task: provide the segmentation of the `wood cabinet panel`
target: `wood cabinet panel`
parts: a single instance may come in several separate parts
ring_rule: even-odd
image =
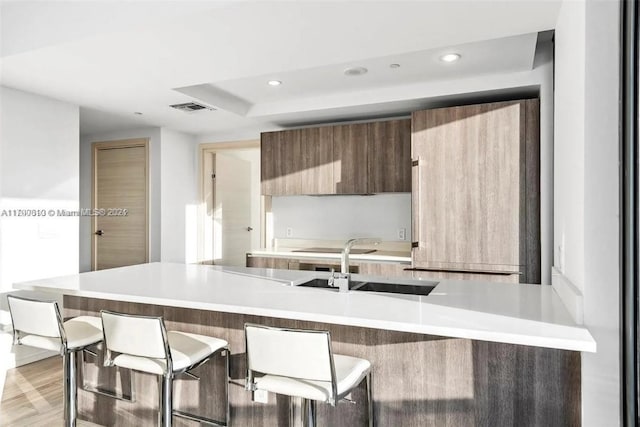
[[[419,163],[414,167],[412,199],[414,220],[413,227],[413,241],[418,244],[413,250],[413,266],[438,269],[498,271],[519,272],[524,265],[539,263],[539,181],[538,138],[534,130],[537,126],[537,100],[494,103],[420,111],[413,114],[412,131],[412,158]],[[522,282],[539,283],[540,275],[531,274],[528,269],[522,277]]]
[[[410,146],[411,136],[410,119],[378,122],[309,128],[261,133],[261,169],[262,195],[326,194],[360,194],[390,192],[411,192]]]
[[[526,244],[521,244],[521,260],[524,260],[525,268],[523,277],[527,283],[541,283],[541,236],[540,213],[540,134],[539,99],[526,101],[525,139],[525,162],[526,168],[522,173],[521,177],[524,181],[525,193],[524,209],[525,215],[524,230],[520,230],[525,237]]]
[[[325,127],[307,128],[298,130],[300,137],[300,157],[297,161],[299,165],[301,180],[301,186],[300,193],[309,195],[326,194],[330,194],[335,193],[333,163],[333,127],[329,126]]]
[[[335,183],[335,194],[366,194],[368,191],[367,166],[369,146],[368,141],[368,124],[350,124],[350,125],[333,126],[333,179]]]
[[[358,263],[359,269],[359,273],[365,275],[388,277],[395,277],[412,278],[412,270],[405,270],[411,268],[410,264],[397,263],[367,262],[362,262]]]
[[[281,160],[281,151],[280,137],[278,132],[266,132],[261,134],[261,193],[267,195],[278,194],[281,192],[280,185],[281,181],[280,178],[283,174],[284,170],[284,166]]]
[[[247,255],[246,260],[246,266],[249,267],[263,268],[284,269],[298,269],[296,268],[289,268],[294,265],[291,260],[286,258],[264,257],[259,257]]]
[[[288,425],[289,399],[285,396],[269,394],[267,405],[252,401],[250,392],[245,389],[246,362],[244,328],[246,322],[282,327],[330,331],[333,352],[368,359],[372,365],[372,390],[375,426],[581,426],[581,372],[579,352],[481,341],[323,323],[114,301],[64,296],[64,316],[99,315],[101,309],[163,317],[169,329],[218,337],[229,342],[231,354],[231,381],[229,386],[232,426],[250,426],[255,427]],[[128,426],[139,425],[154,425],[157,417],[157,376],[136,372],[135,390],[145,391],[137,394],[135,404],[79,390],[78,408],[80,418],[106,425]],[[200,382],[184,377],[175,382],[175,406],[220,419],[224,413],[224,358],[216,357],[201,367]],[[363,386],[354,391],[353,400],[359,404],[318,405],[318,425],[339,427],[365,425],[366,401]],[[94,360],[91,372],[97,372],[90,380],[114,376],[115,370],[104,367],[99,358]],[[177,426],[184,422],[176,419]]]
[[[369,123],[368,127],[369,139],[368,174],[368,192],[372,193],[391,192],[411,192],[411,119],[404,119]]]
[[[300,133],[297,129],[291,131],[269,132],[261,134],[261,192],[265,195],[289,195],[300,194],[301,188],[301,171],[300,158],[301,156]]]
[[[487,273],[465,272],[461,272],[429,270],[414,270],[411,277],[414,279],[425,280],[439,280],[443,279],[456,280],[471,280],[489,282],[514,283],[520,283],[520,274],[495,274]]]
[[[282,257],[264,257],[247,255],[246,267],[273,268],[279,269],[298,270],[327,271],[333,270],[340,271],[340,260],[312,259],[307,258],[303,259]],[[412,278],[414,273],[410,270],[411,265],[407,263],[389,262],[350,262],[350,272],[353,273],[373,276],[390,277],[399,277]]]

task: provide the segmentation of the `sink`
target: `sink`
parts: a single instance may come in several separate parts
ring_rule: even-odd
[[[384,292],[389,293],[406,294],[427,296],[434,288],[437,282],[428,282],[431,284],[419,285],[398,284],[388,283],[365,282],[360,285],[352,287],[351,289],[359,291]]]
[[[357,291],[391,293],[417,295],[426,296],[434,289],[438,282],[427,282],[423,285],[402,284],[394,283],[387,283],[364,281],[350,281],[350,290]],[[328,289],[334,291],[338,291],[338,288],[329,286],[327,279],[316,278],[298,285],[301,287],[311,287]]]
[[[301,287],[306,287],[323,288],[331,290],[338,291],[338,288],[336,287],[329,286],[328,279],[317,278],[307,282],[297,285]],[[361,286],[366,282],[356,281],[350,281],[350,290],[354,290],[356,286]]]

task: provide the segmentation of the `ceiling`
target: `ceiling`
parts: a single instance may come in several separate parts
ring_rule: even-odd
[[[342,1],[288,2],[266,1],[182,1],[0,2],[1,44],[0,83],[7,86],[70,102],[81,107],[80,126],[83,134],[146,126],[163,126],[190,133],[223,136],[241,128],[252,132],[308,122],[408,112],[422,101],[406,89],[421,85],[532,69],[538,32],[554,28],[561,1],[445,1]],[[195,100],[211,105],[217,110],[189,114],[171,109],[168,105]],[[463,58],[449,65],[439,60],[440,54],[457,51]],[[355,66],[367,67],[368,72],[361,76],[345,76],[344,69]],[[266,83],[273,78],[284,82],[275,88]]]

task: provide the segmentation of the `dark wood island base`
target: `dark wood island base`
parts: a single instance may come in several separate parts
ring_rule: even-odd
[[[580,352],[481,341],[313,322],[69,296],[64,296],[65,318],[86,314],[98,316],[101,309],[137,314],[163,316],[168,329],[198,333],[228,340],[231,351],[231,383],[229,387],[232,426],[289,426],[289,401],[288,397],[269,395],[268,404],[253,402],[251,393],[245,389],[244,322],[286,327],[330,330],[334,353],[355,356],[371,360],[375,424],[382,427],[417,426],[581,426]],[[158,379],[153,375],[134,373],[134,403],[79,390],[79,418],[108,426],[157,426]],[[175,408],[217,419],[224,418],[224,358],[218,356],[195,372],[201,380],[183,376],[175,383]],[[339,403],[336,408],[323,404],[318,404],[318,426],[364,426],[366,417],[366,397],[362,387],[351,397],[359,404]],[[129,381],[128,373],[122,372],[122,377],[111,368],[103,368],[101,358],[85,355],[88,365],[85,374],[85,382],[119,390],[122,382]],[[196,423],[174,418],[176,426],[192,426]]]

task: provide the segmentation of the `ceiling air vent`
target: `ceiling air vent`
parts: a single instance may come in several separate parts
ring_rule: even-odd
[[[200,111],[209,110],[214,112],[215,108],[201,104],[193,102],[186,102],[188,103],[183,103],[170,105],[170,107],[188,113],[192,113]]]

